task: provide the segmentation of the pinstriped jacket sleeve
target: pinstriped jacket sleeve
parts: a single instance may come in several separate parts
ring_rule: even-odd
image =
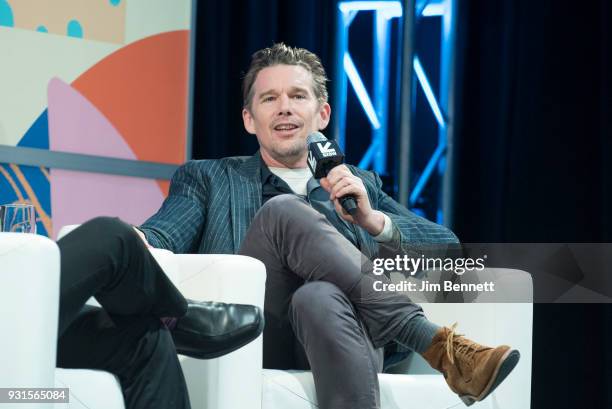
[[[363,170],[349,165],[349,169],[357,176],[361,178],[367,190],[373,209],[381,211],[387,215],[391,220],[393,224],[393,239],[388,243],[392,243],[397,247],[407,250],[412,246],[419,246],[431,244],[443,244],[458,243],[459,241],[455,234],[450,230],[445,227],[432,222],[413,213],[390,197],[382,190],[382,181],[376,172]],[[384,243],[377,243],[380,245]]]
[[[140,228],[146,236],[147,240],[153,247],[167,249],[176,253],[188,253],[197,251],[206,215],[206,209],[208,197],[208,186],[207,179],[202,171],[202,166],[195,161],[190,161],[178,169],[172,177],[169,194],[156,214],[147,220]]]

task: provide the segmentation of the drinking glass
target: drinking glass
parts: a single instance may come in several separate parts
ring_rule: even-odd
[[[0,232],[29,233],[36,234],[36,216],[35,207],[30,204],[8,204],[0,206]]]

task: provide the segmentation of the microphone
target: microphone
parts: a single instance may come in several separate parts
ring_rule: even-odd
[[[308,155],[307,162],[313,176],[317,179],[327,176],[330,171],[335,167],[344,163],[344,156],[336,142],[332,140],[328,140],[321,132],[313,132],[307,136]],[[346,195],[339,198],[340,203],[345,212],[351,215],[355,214],[357,210],[356,198],[352,195]]]

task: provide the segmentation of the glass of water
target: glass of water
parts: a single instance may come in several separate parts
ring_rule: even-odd
[[[36,234],[36,216],[35,207],[30,204],[9,204],[0,206],[0,232],[29,233]]]

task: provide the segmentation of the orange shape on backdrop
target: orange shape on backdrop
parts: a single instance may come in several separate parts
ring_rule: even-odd
[[[99,109],[118,130],[139,160],[176,164],[182,164],[185,160],[188,99],[188,79],[189,33],[188,29],[157,34],[132,43],[118,50],[105,58],[89,69],[71,84]],[[167,182],[159,183],[163,191],[167,193]]]
[[[170,181],[168,180],[157,180],[157,184],[158,184],[161,190],[165,197],[167,197],[169,193]]]

